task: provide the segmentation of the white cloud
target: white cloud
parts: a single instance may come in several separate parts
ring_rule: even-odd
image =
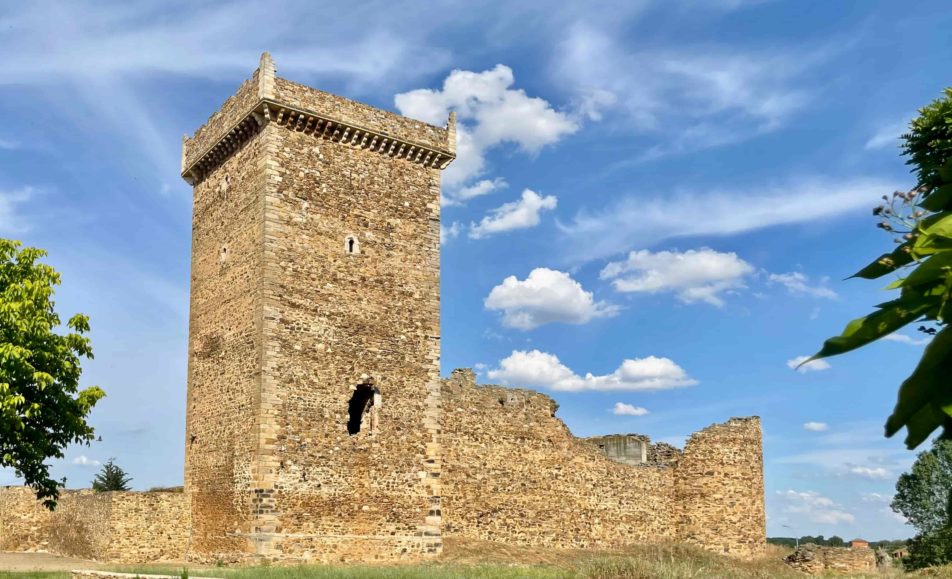
[[[873,134],[865,144],[865,149],[870,150],[891,147],[898,150],[900,137],[903,133],[907,132],[909,123],[905,121],[901,121],[882,126]]]
[[[685,304],[702,301],[719,307],[725,305],[721,294],[745,287],[743,278],[756,270],[734,253],[722,253],[706,248],[684,252],[666,251],[654,253],[644,250],[630,252],[626,260],[608,263],[600,273],[601,279],[612,279],[612,285],[618,292],[642,292],[647,293],[674,292]]]
[[[452,191],[441,199],[442,205],[446,206],[463,205],[467,201],[471,199],[489,194],[508,187],[508,183],[502,178],[497,178],[492,180],[486,179],[477,182],[470,186],[462,188]]]
[[[650,413],[647,409],[629,404],[620,402],[616,402],[612,410],[613,415],[628,416],[642,416]]]
[[[891,474],[888,470],[882,467],[872,467],[856,465],[856,466],[849,466],[849,473],[865,478],[876,480],[890,479]]]
[[[97,460],[90,459],[85,455],[80,455],[73,459],[72,464],[84,467],[91,467],[100,466],[101,462]]]
[[[578,324],[586,323],[594,318],[614,316],[618,311],[617,307],[602,301],[595,301],[592,292],[585,291],[582,286],[567,273],[545,268],[537,268],[532,270],[526,279],[521,281],[514,276],[509,276],[501,283],[493,288],[483,303],[488,310],[503,311],[502,324],[509,327],[524,330],[529,330],[548,323],[559,322]]]
[[[821,524],[854,523],[855,519],[854,515],[846,510],[842,505],[838,505],[831,499],[815,491],[806,491],[800,492],[792,490],[776,491],[779,497],[786,505],[782,512],[804,516],[811,522]]]
[[[733,143],[775,130],[785,125],[792,115],[810,102],[811,96],[798,79],[803,72],[826,58],[824,51],[750,54],[708,45],[693,47],[682,42],[677,49],[628,50],[619,32],[616,38],[604,30],[576,24],[563,41],[554,72],[556,80],[569,85],[583,99],[592,94],[614,96],[614,104],[603,96],[601,109],[609,109],[621,116],[635,131],[659,136],[667,140],[642,154],[641,160]]]
[[[784,286],[793,295],[832,299],[836,299],[838,296],[836,292],[826,286],[829,280],[828,278],[821,278],[818,284],[811,284],[808,276],[800,272],[791,272],[779,274],[769,274],[768,281],[772,283],[778,283]]]
[[[892,496],[879,493],[871,492],[865,492],[860,494],[862,502],[875,503],[888,503],[892,501]]]
[[[401,114],[435,124],[444,124],[450,110],[456,110],[458,117],[457,159],[443,174],[443,183],[451,190],[462,186],[471,179],[485,172],[485,154],[487,150],[504,143],[516,144],[523,152],[537,154],[544,146],[556,143],[563,137],[578,131],[579,125],[573,116],[556,110],[544,99],[528,96],[523,90],[511,88],[515,81],[512,69],[499,63],[494,69],[481,72],[454,70],[445,78],[442,90],[419,89],[395,95],[395,104]]]
[[[877,192],[892,191],[900,188],[887,181],[871,179],[813,179],[777,186],[761,184],[749,189],[660,192],[650,196],[641,194],[624,196],[618,201],[595,212],[580,210],[568,224],[558,224],[564,235],[563,250],[569,261],[578,262],[612,256],[632,247],[658,244],[671,239],[690,236],[715,236],[739,234],[775,226],[807,222],[834,217],[868,208],[875,204]]]
[[[456,238],[460,234],[462,227],[459,223],[454,221],[449,227],[440,224],[440,243],[445,244],[450,240]]]
[[[804,364],[803,363],[811,357],[809,356],[799,356],[793,359],[789,360],[786,363],[789,368],[794,369],[801,373],[805,373],[813,371],[822,371],[830,369],[831,365],[827,361],[820,359]]]
[[[893,333],[883,337],[883,339],[915,346],[923,346],[929,344],[932,338],[928,337],[917,339],[907,335],[899,333]]]
[[[525,189],[519,201],[507,203],[491,211],[477,224],[471,224],[469,233],[469,237],[475,239],[485,238],[494,234],[519,229],[531,228],[537,226],[540,222],[540,215],[542,211],[556,209],[558,199],[554,196],[543,196],[529,189]]]
[[[561,363],[556,356],[536,350],[528,351],[513,351],[510,356],[500,361],[499,367],[488,372],[488,377],[508,385],[545,387],[560,391],[621,391],[662,390],[698,384],[685,371],[668,358],[649,357],[624,360],[619,368],[607,375],[594,375],[590,373],[580,376]]]
[[[18,213],[17,206],[30,200],[36,192],[32,187],[23,187],[18,189],[9,191],[0,190],[0,233],[13,234],[25,232],[30,229],[30,225],[27,221],[25,217]]]
[[[802,425],[805,430],[816,432],[822,432],[828,430],[828,424],[821,422],[807,422]]]

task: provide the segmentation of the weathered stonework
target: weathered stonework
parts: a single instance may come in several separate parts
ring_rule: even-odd
[[[440,552],[440,461],[435,443],[439,412],[439,172],[454,155],[447,131],[277,78],[267,55],[252,80],[225,109],[185,144],[183,170],[194,185],[192,290],[187,421],[186,490],[192,498],[193,520],[191,555],[197,559],[292,558],[329,561],[413,558]],[[352,400],[371,392],[358,410],[359,433],[349,433]],[[231,113],[244,105],[245,119]]]
[[[476,385],[473,371],[457,369],[443,385],[443,509],[444,535],[528,545],[567,548],[614,548],[634,543],[679,541],[744,558],[759,556],[765,551],[765,520],[759,419],[734,419],[693,434],[682,453],[667,445],[664,461],[659,454],[641,464],[611,459],[599,445],[616,437],[577,439],[555,415],[555,402],[543,393],[496,386]],[[651,448],[647,436],[627,435],[628,442],[640,440]]]
[[[189,559],[202,562],[412,560],[441,553],[444,535],[533,546],[615,548],[637,542],[684,541],[736,557],[754,557],[765,552],[763,469],[759,418],[734,419],[693,434],[683,451],[636,434],[577,439],[555,415],[555,401],[537,392],[476,384],[473,371],[459,370],[440,380],[439,269],[440,172],[455,157],[455,116],[443,127],[435,127],[284,80],[265,53],[258,70],[183,146],[182,176],[194,186],[184,493],[65,493],[56,514],[43,510],[26,489],[0,490],[0,550],[40,550],[117,562]]]
[[[877,571],[877,559],[874,550],[867,548],[854,549],[839,547],[825,547],[809,543],[800,546],[795,552],[786,558],[786,562],[795,569],[813,575],[867,573]]]
[[[52,513],[36,500],[33,490],[23,487],[2,487],[0,491],[0,551],[44,551],[93,560],[123,563],[138,563],[184,559],[188,543],[189,515],[187,496],[180,492],[121,492],[63,491],[56,511]]]

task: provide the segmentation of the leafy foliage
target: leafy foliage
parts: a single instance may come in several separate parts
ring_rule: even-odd
[[[952,89],[946,89],[944,96],[920,110],[920,116],[911,122],[909,132],[903,136],[903,152],[917,177],[916,187],[908,192],[899,192],[883,197],[884,204],[874,209],[874,215],[884,218],[877,226],[896,236],[897,248],[882,256],[852,276],[867,279],[876,279],[891,273],[901,276],[886,288],[900,291],[899,298],[877,305],[875,312],[849,323],[840,336],[828,339],[817,354],[805,362],[840,354],[862,347],[913,322],[925,322],[919,330],[934,336],[913,372],[900,387],[897,405],[885,424],[886,436],[892,436],[904,427],[907,431],[906,446],[914,449],[941,426],[947,436],[952,434],[952,359],[952,331],[947,323],[952,315]]]
[[[61,483],[50,478],[48,458],[63,458],[63,451],[69,443],[87,443],[93,439],[93,430],[86,422],[87,415],[104,393],[97,386],[79,390],[80,358],[92,358],[91,341],[84,335],[90,330],[88,317],[75,314],[66,324],[69,333],[59,334],[55,330],[62,324],[52,301],[55,286],[60,283],[60,276],[53,268],[38,261],[47,254],[36,248],[22,248],[19,242],[0,238],[0,466],[9,467],[29,485],[49,509],[55,508]]]
[[[909,544],[909,556],[903,564],[912,569],[952,562],[952,494],[952,440],[934,440],[932,448],[919,454],[910,471],[901,475],[896,486],[897,492],[891,504],[893,510],[903,515],[920,533]]]
[[[114,459],[110,458],[102,467],[101,471],[97,474],[92,482],[92,489],[97,492],[122,491],[130,490],[128,484],[132,479],[125,471],[115,464]]]

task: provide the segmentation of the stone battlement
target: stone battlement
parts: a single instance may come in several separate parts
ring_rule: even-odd
[[[265,123],[273,121],[292,130],[320,139],[324,139],[442,169],[455,158],[456,144],[455,114],[451,114],[446,127],[438,127],[277,77],[273,61],[268,53],[264,53],[258,68],[204,125],[196,130],[193,137],[183,136],[181,175],[189,183],[195,185],[260,130]]]

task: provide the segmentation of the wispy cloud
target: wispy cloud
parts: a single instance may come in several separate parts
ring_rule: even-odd
[[[718,236],[744,233],[775,226],[808,222],[835,217],[872,206],[879,194],[897,189],[894,184],[884,180],[859,178],[834,180],[827,178],[815,178],[786,184],[760,185],[748,189],[659,192],[651,195],[629,194],[614,203],[600,209],[579,211],[569,223],[558,223],[563,236],[564,253],[570,261],[578,262],[607,257],[637,246],[654,245],[670,239],[692,236]]]
[[[831,365],[827,361],[822,359],[814,360],[808,363],[804,364],[810,357],[803,355],[789,360],[786,363],[788,367],[802,373],[823,371],[831,368]]]
[[[625,46],[620,33],[614,34],[584,25],[576,25],[569,32],[561,47],[554,74],[583,97],[599,93],[606,107],[624,118],[633,130],[667,139],[638,156],[643,161],[667,155],[725,145],[775,130],[785,125],[793,114],[811,101],[812,94],[801,78],[805,72],[828,59],[830,50],[791,50],[780,52],[743,52],[720,46],[683,44],[677,48],[636,49]],[[604,95],[616,97],[610,101]]]
[[[897,342],[913,346],[923,346],[929,344],[933,338],[930,337],[916,338],[900,333],[894,333],[883,337],[885,340]]]
[[[83,467],[95,467],[101,465],[100,461],[88,458],[86,455],[80,455],[73,459],[72,464]]]
[[[865,149],[870,150],[879,149],[887,147],[898,148],[900,136],[908,130],[908,121],[903,121],[886,124],[877,129],[875,133],[869,138],[865,144]]]
[[[804,296],[818,298],[834,299],[839,296],[831,289],[827,285],[829,278],[824,277],[817,282],[812,282],[807,275],[801,272],[788,272],[790,273],[772,274],[768,276],[769,283],[777,283],[785,287],[791,295]]]
[[[0,190],[0,233],[7,234],[17,234],[25,232],[30,229],[31,225],[23,215],[18,210],[18,206],[23,204],[30,200],[36,193],[34,188],[28,186],[12,190]]]
[[[838,504],[831,499],[815,491],[796,491],[791,489],[786,491],[777,491],[777,495],[786,505],[782,512],[804,516],[812,523],[823,524],[852,523],[855,521],[855,516],[843,506]]]
[[[825,423],[821,422],[808,422],[803,424],[803,429],[814,432],[822,432],[828,430],[829,426]]]

